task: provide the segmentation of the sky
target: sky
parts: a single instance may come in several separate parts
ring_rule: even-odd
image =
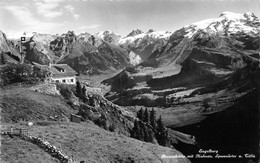
[[[84,32],[93,33],[106,30],[111,30],[120,35],[125,36],[133,30],[135,29],[139,29],[145,32],[151,29],[158,31],[174,31],[181,28],[186,25],[205,19],[218,17],[222,12],[227,11],[238,13],[253,12],[256,16],[260,16],[260,0],[0,0],[0,30],[2,31],[9,37],[20,35],[25,32],[31,33],[32,32],[54,34],[60,34],[65,33],[69,30],[73,31],[77,34]]]

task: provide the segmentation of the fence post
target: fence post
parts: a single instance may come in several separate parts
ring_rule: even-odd
[[[10,128],[11,135],[13,135],[13,127]]]

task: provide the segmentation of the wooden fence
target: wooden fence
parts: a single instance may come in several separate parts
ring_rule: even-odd
[[[28,134],[28,129],[24,128],[11,128],[8,130],[1,131],[1,134],[4,135],[12,135],[17,136],[18,135],[19,136],[24,135],[28,136],[29,132]]]

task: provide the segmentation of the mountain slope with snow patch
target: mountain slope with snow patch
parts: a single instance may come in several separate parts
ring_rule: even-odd
[[[119,44],[123,47],[128,49],[134,52],[139,55],[142,59],[142,60],[146,60],[153,52],[159,48],[160,48],[165,45],[169,38],[172,33],[167,31],[159,31],[149,30],[149,31],[145,33],[140,30],[134,30],[136,31],[132,31],[127,37],[119,39]]]

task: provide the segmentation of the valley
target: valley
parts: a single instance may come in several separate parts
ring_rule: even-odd
[[[110,30],[93,33],[83,32],[77,34],[73,31],[55,35],[38,33],[29,34],[22,43],[14,39],[7,38],[4,32],[0,31],[0,77],[1,141],[1,161],[6,162],[113,162],[129,162],[220,163],[253,163],[259,161],[259,77],[260,71],[259,61],[260,23],[259,19],[255,14],[248,12],[241,14],[230,12],[222,12],[219,17],[204,20],[184,26],[174,32],[149,30],[145,32],[138,29],[132,31],[124,37]],[[57,156],[49,154],[38,145],[32,143],[21,133],[17,135],[13,134],[13,129],[25,128],[30,136],[38,137],[41,141],[54,146],[59,149],[69,157],[66,161],[61,161]],[[237,157],[228,159],[216,158],[216,154],[225,156],[230,154]],[[211,149],[218,151],[204,156],[209,158],[203,158],[203,152]]]

